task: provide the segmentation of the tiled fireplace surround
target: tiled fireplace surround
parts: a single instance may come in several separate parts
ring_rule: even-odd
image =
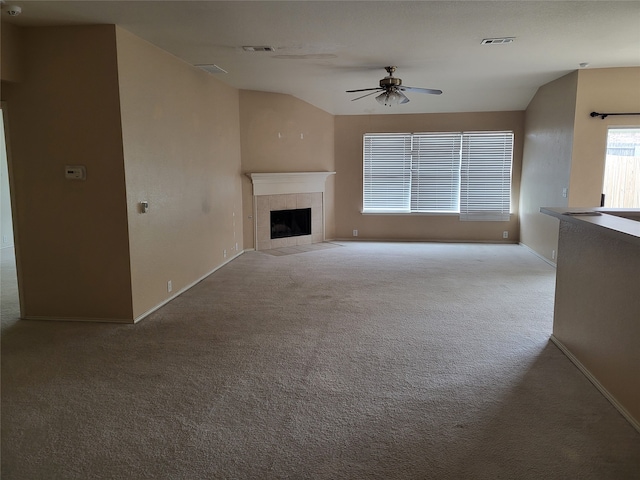
[[[336,172],[291,172],[289,173],[254,173],[246,174],[251,178],[253,185],[255,241],[256,250],[265,250],[290,246],[303,245],[324,242],[324,194],[326,177]],[[307,235],[283,238],[271,239],[270,211],[277,210],[300,209],[311,208],[311,235]]]
[[[323,195],[320,191],[313,193],[281,194],[256,196],[256,202],[257,250],[263,250],[282,247],[318,243],[324,241],[323,224]],[[271,239],[270,211],[277,210],[299,209],[311,207],[311,235],[306,235],[282,238]]]

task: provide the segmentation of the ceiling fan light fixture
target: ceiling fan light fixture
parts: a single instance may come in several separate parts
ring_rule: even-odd
[[[405,94],[397,90],[396,95],[398,95],[400,97],[399,104],[404,104],[409,102],[409,98],[404,95]]]
[[[387,106],[397,105],[407,103],[409,102],[409,99],[400,91],[396,89],[391,89],[384,92],[376,97],[376,101],[382,105]]]

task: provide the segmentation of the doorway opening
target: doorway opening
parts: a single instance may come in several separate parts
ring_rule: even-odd
[[[16,321],[20,316],[19,292],[16,268],[16,258],[12,212],[12,205],[9,170],[8,151],[5,133],[5,118],[6,110],[3,103],[0,106],[0,305],[0,316],[3,328],[10,323]]]
[[[609,128],[608,132],[603,189],[603,199],[602,206],[612,208],[640,208],[640,127],[628,127],[626,128]]]

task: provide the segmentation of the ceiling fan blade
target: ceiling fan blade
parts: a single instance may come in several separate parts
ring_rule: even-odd
[[[377,88],[368,88],[364,89],[350,90],[346,91],[346,93],[351,93],[367,91],[376,90],[383,90],[383,88],[379,87],[375,87]]]
[[[397,87],[402,91],[405,91],[418,93],[422,93],[438,95],[442,94],[442,91],[437,89],[432,89],[413,87],[403,86],[399,86],[401,87]]]
[[[380,91],[384,89],[376,89],[376,91],[369,93],[353,99],[350,101],[360,100],[358,99],[364,98],[368,96],[370,96],[380,92]]]

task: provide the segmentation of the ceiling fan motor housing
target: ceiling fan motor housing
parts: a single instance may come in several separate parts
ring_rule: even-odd
[[[381,88],[382,88],[388,89],[392,87],[397,87],[401,86],[402,82],[402,80],[401,79],[390,76],[389,76],[380,80],[379,84]]]

